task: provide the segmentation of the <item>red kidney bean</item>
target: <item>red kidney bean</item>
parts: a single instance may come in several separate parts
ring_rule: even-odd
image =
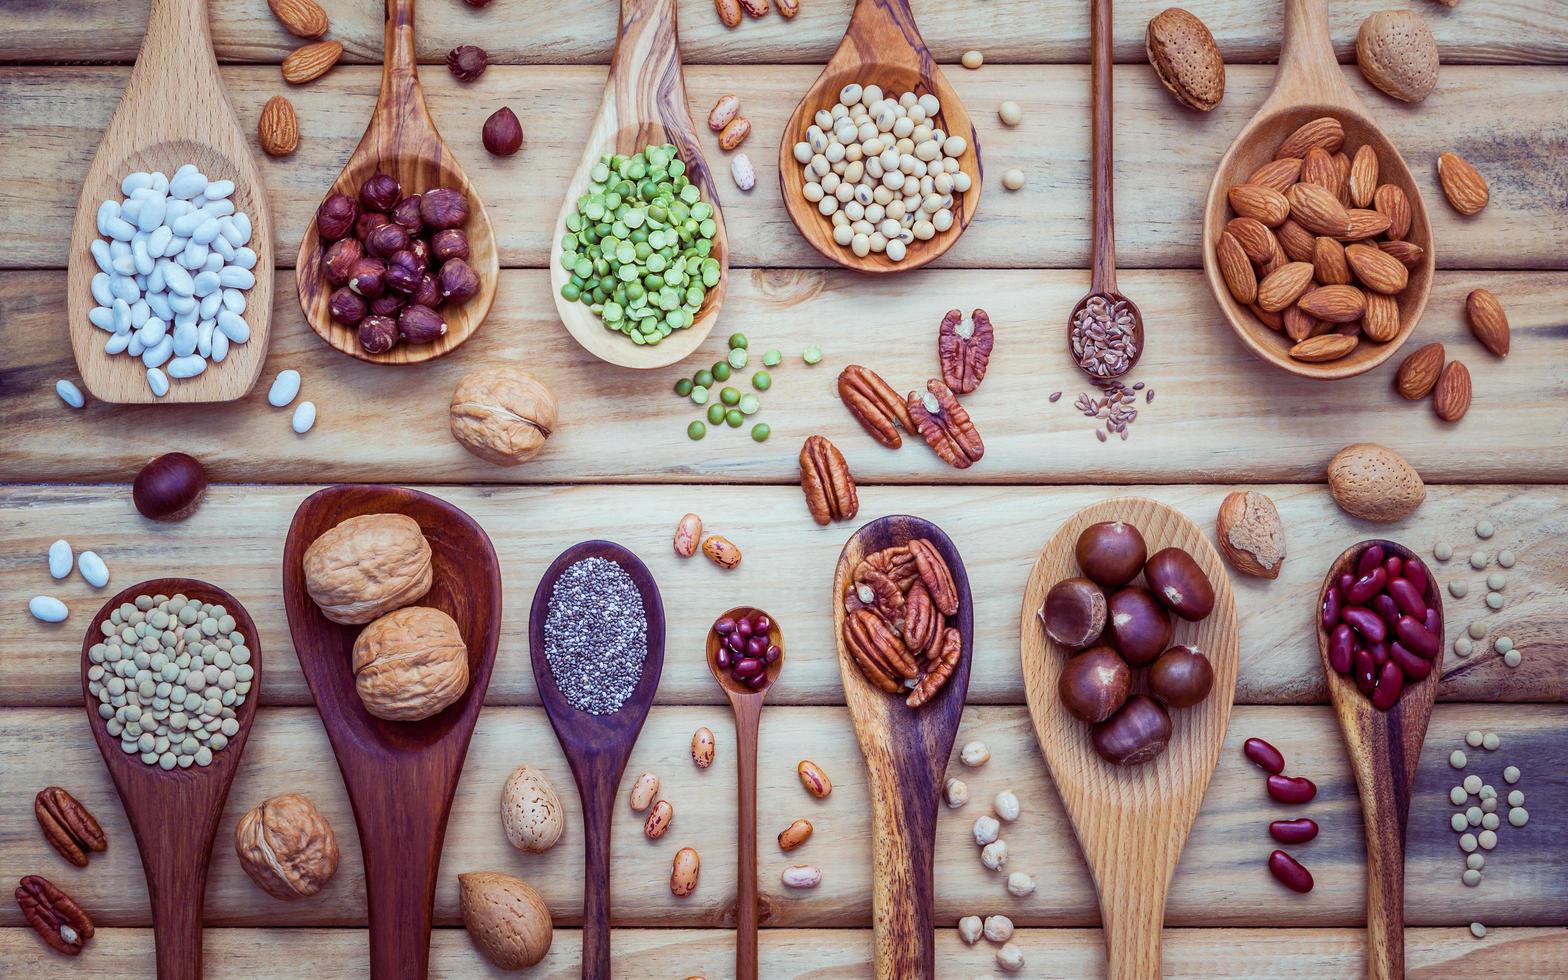
[[[1364,639],[1370,642],[1378,642],[1387,639],[1387,627],[1381,618],[1369,608],[1351,606],[1344,609],[1341,614],[1342,621],[1348,624]]]
[[[1421,623],[1409,616],[1402,616],[1397,620],[1396,631],[1399,641],[1412,651],[1428,657],[1435,657],[1441,645],[1439,639]]]
[[[737,660],[734,666],[734,672],[737,677],[744,679],[754,676],[762,671],[764,665],[762,659],[747,657]]]
[[[1418,681],[1428,676],[1433,668],[1433,661],[1423,658],[1411,652],[1397,641],[1390,646],[1390,658],[1393,663],[1397,664],[1404,673],[1410,680]]]
[[[754,634],[747,642],[747,656],[760,658],[764,655],[769,645],[768,640],[765,634],[760,635]]]
[[[1398,555],[1390,555],[1383,564],[1388,578],[1391,579],[1398,577],[1402,574],[1403,566],[1403,559]]]
[[[1278,802],[1289,804],[1303,804],[1313,799],[1316,793],[1315,783],[1304,777],[1289,777],[1277,774],[1273,774],[1267,777],[1267,789],[1269,796]]]
[[[1349,625],[1341,623],[1334,627],[1329,641],[1328,654],[1330,663],[1334,670],[1342,674],[1349,673],[1353,665],[1354,635]]]
[[[1423,597],[1428,589],[1430,583],[1427,570],[1423,563],[1418,558],[1412,557],[1405,564],[1403,575],[1417,590]]]
[[[780,658],[782,652],[780,648],[775,645],[769,645],[765,651],[764,656],[765,662],[770,665],[775,662]]]
[[[758,689],[764,686],[768,680],[767,672],[759,672],[758,674],[746,680],[745,683],[750,687],[754,689]]]
[[[771,628],[771,622],[770,618],[764,615],[757,615],[752,621],[755,632],[761,634],[767,634]]]
[[[1443,636],[1441,628],[1441,619],[1439,610],[1435,607],[1429,607],[1426,611],[1423,618],[1423,624],[1426,630],[1437,638],[1440,644]]]
[[[1414,617],[1423,618],[1427,608],[1423,597],[1409,580],[1401,577],[1395,577],[1388,582],[1387,591],[1397,606],[1404,614]]]
[[[1312,890],[1314,883],[1311,873],[1301,864],[1282,850],[1274,850],[1268,858],[1268,867],[1274,878],[1292,890],[1301,893],[1306,893]]]
[[[1319,826],[1312,820],[1305,817],[1291,820],[1280,820],[1271,822],[1269,826],[1270,835],[1277,841],[1288,844],[1298,844],[1310,841],[1318,835]]]
[[[1353,584],[1355,576],[1348,572],[1341,574],[1337,584],[1342,595]]]
[[[1246,738],[1243,747],[1245,756],[1252,762],[1270,774],[1278,774],[1284,769],[1284,758],[1281,752],[1271,744],[1261,738]]]
[[[1388,644],[1380,642],[1367,645],[1368,652],[1372,655],[1374,667],[1380,669],[1389,659]]]
[[[719,667],[726,669],[730,667],[732,662],[731,653],[726,645],[721,645],[716,649],[715,660]]]
[[[732,632],[726,637],[725,642],[728,647],[736,653],[744,653],[746,642],[746,638],[738,632]]]
[[[1388,630],[1392,632],[1395,628],[1398,619],[1401,614],[1397,605],[1391,597],[1385,593],[1381,593],[1373,597],[1371,607],[1384,623]]]
[[[747,619],[741,619],[736,623],[735,632],[741,636],[749,639],[753,634],[754,630],[752,622]]]
[[[1362,553],[1357,564],[1357,575],[1364,575],[1383,563],[1385,556],[1385,552],[1382,546],[1378,544],[1372,544]]]
[[[721,636],[727,636],[736,630],[736,623],[734,619],[730,617],[723,617],[716,621],[713,628],[716,633]]]
[[[1325,631],[1332,631],[1339,622],[1342,608],[1340,589],[1336,586],[1331,586],[1326,590],[1322,601],[1321,621]]]
[[[1352,677],[1357,687],[1364,694],[1370,696],[1375,685],[1377,668],[1370,652],[1363,648],[1358,647],[1355,652]]]
[[[1357,579],[1347,591],[1345,595],[1346,603],[1352,605],[1364,605],[1375,596],[1382,592],[1387,581],[1387,574],[1382,567],[1374,567],[1372,571]]]
[[[1371,699],[1374,706],[1380,710],[1387,711],[1396,703],[1404,687],[1404,674],[1399,665],[1390,661],[1382,666]]]

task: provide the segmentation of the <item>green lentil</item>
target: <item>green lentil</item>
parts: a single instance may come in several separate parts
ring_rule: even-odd
[[[760,410],[760,401],[755,394],[747,393],[741,396],[739,403],[739,409],[746,415],[751,415]]]
[[[709,399],[709,392],[708,388],[699,384],[692,389],[690,396],[693,403],[698,405],[702,405],[707,403]]]
[[[819,363],[823,358],[823,352],[820,346],[814,344],[806,347],[802,354],[802,358],[805,363],[809,365],[813,365]]]
[[[739,403],[741,396],[740,391],[733,387],[725,386],[720,393],[720,398],[724,405],[729,406],[734,406]]]
[[[704,370],[698,370],[695,374],[693,378],[695,384],[702,387],[711,387],[715,379],[711,371]]]
[[[782,363],[782,352],[776,349],[772,349],[764,353],[762,357],[763,364],[767,367],[775,367]]]
[[[727,358],[728,363],[737,370],[745,368],[748,362],[748,355],[745,348],[736,348],[731,350]]]
[[[706,435],[707,427],[701,420],[695,420],[689,424],[687,431],[688,437],[693,440],[701,440]]]
[[[717,403],[713,403],[708,406],[707,413],[708,422],[713,425],[717,426],[724,421],[726,413],[725,407],[721,404]]]
[[[747,349],[749,345],[749,339],[742,333],[737,332],[731,335],[728,342],[729,346],[732,350],[737,349]]]
[[[753,440],[760,443],[766,441],[771,432],[770,426],[766,423],[756,423],[751,430],[751,435]]]
[[[690,395],[695,385],[694,380],[687,378],[681,378],[675,384],[675,393],[681,397],[686,397]]]
[[[712,366],[711,372],[714,379],[721,382],[729,380],[732,373],[732,369],[727,361],[719,361]]]
[[[771,375],[766,370],[759,370],[753,374],[751,379],[753,387],[760,391],[767,391],[771,386]]]
[[[732,428],[740,428],[744,421],[744,414],[737,408],[730,408],[725,415],[725,422]]]

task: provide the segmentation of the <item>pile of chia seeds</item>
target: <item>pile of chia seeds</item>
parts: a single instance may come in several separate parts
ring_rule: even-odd
[[[594,715],[610,715],[619,709],[637,687],[648,651],[646,614],[639,591],[629,574],[617,562],[592,556],[573,563],[564,570],[552,588],[544,630],[546,659],[557,687],[572,706]]]

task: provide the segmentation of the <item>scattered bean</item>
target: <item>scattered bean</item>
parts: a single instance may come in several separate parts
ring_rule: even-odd
[[[983,847],[997,840],[1000,832],[1000,823],[996,818],[989,815],[982,815],[975,820],[972,829],[973,838],[977,846]]]
[[[974,70],[979,68],[984,64],[984,58],[983,53],[978,50],[971,49],[963,53],[960,60],[962,65],[967,69]]]
[[[1483,814],[1479,806],[1470,806],[1465,813],[1465,818],[1468,825],[1472,827],[1481,825]]]
[[[763,354],[762,358],[762,362],[765,367],[775,367],[780,365],[782,361],[782,355],[781,351],[774,349],[770,349]]]
[[[56,579],[63,579],[71,573],[75,563],[73,552],[68,542],[64,539],[59,539],[52,543],[47,552],[47,562],[51,576]]]
[[[1025,184],[1025,176],[1022,170],[1015,168],[1005,170],[1002,176],[1002,181],[1004,188],[1012,191],[1016,191],[1022,188]]]
[[[688,425],[687,432],[688,437],[694,441],[700,440],[706,436],[706,426],[701,420],[695,420]]]
[[[796,819],[785,830],[780,832],[778,836],[778,842],[780,849],[786,852],[791,851],[805,843],[811,836],[814,830],[813,825],[806,819]]]
[[[1478,837],[1478,842],[1481,848],[1485,850],[1490,850],[1496,847],[1497,837],[1495,831],[1489,830],[1482,830]]]
[[[1456,579],[1449,582],[1448,587],[1451,595],[1455,598],[1461,599],[1467,597],[1469,590],[1469,584],[1465,581]]]
[[[1467,636],[1462,635],[1457,637],[1454,643],[1454,650],[1456,654],[1461,657],[1468,657],[1473,651],[1473,641]]]
[[[969,800],[969,791],[966,783],[959,779],[950,777],[946,781],[944,788],[944,798],[947,806],[952,809],[960,808]]]
[[[28,604],[29,613],[36,619],[42,622],[53,623],[63,622],[69,615],[68,607],[60,600],[51,596],[40,595],[32,598]]]
[[[1001,103],[998,109],[998,116],[1005,125],[1012,127],[1019,125],[1022,120],[1022,111],[1018,103],[1011,100],[1006,100]]]
[[[1522,654],[1519,650],[1515,649],[1507,652],[1503,657],[1505,665],[1511,668],[1516,668],[1522,663]]]
[[[1487,733],[1483,738],[1483,747],[1488,751],[1495,751],[1500,748],[1501,741],[1499,736],[1494,733]]]
[[[700,873],[700,859],[697,851],[689,846],[679,850],[674,857],[670,885],[672,893],[678,897],[684,897],[692,893],[697,886]]]
[[[969,945],[973,945],[981,938],[983,927],[981,919],[977,916],[969,915],[960,918],[957,924],[957,931],[962,941]]]
[[[1506,587],[1506,576],[1501,572],[1493,572],[1487,576],[1486,584],[1488,588],[1495,592],[1500,592]]]
[[[1478,794],[1483,803],[1490,799],[1495,799],[1496,795],[1496,790],[1490,785],[1483,784]]]
[[[294,432],[302,435],[310,431],[316,422],[317,414],[317,409],[312,401],[306,400],[299,403],[292,416],[291,425]]]
[[[832,784],[826,773],[815,763],[809,760],[802,760],[797,767],[797,774],[802,784],[810,795],[818,799],[826,798],[832,792]]]
[[[1034,878],[1023,872],[1014,872],[1009,875],[1006,886],[1008,892],[1016,897],[1024,897],[1033,893],[1037,887]]]
[[[1495,650],[1499,653],[1505,654],[1514,648],[1514,642],[1511,637],[1503,635],[1496,638],[1493,645]]]
[[[1004,943],[1011,939],[1015,930],[1014,924],[1008,916],[997,914],[986,917],[983,930],[984,937],[991,942]]]
[[[966,743],[962,748],[960,754],[960,762],[968,768],[978,768],[983,766],[989,761],[991,754],[985,743],[976,740]]]
[[[1454,786],[1450,791],[1449,797],[1452,804],[1457,806],[1463,804],[1469,796],[1462,786]]]
[[[1483,876],[1480,871],[1475,869],[1468,869],[1463,872],[1462,879],[1464,884],[1469,887],[1474,887],[1479,885]]]
[[[267,398],[270,405],[281,408],[290,404],[298,394],[301,386],[301,375],[297,370],[287,369],[279,372],[269,390]]]
[[[77,561],[77,566],[84,580],[94,588],[103,588],[109,581],[109,572],[102,558],[93,551],[83,551]]]
[[[1468,823],[1465,814],[1456,812],[1451,816],[1450,821],[1451,827],[1455,832],[1460,833],[1464,832],[1468,828]]]
[[[1514,827],[1524,827],[1528,821],[1529,817],[1528,811],[1522,807],[1513,807],[1509,810],[1508,817],[1510,825]]]
[[[679,521],[673,537],[673,548],[676,554],[683,558],[689,558],[695,555],[700,543],[702,532],[702,522],[700,516],[694,513],[687,513]],[[709,731],[710,750],[709,755],[711,761],[711,745],[712,735]],[[694,735],[693,753],[695,758],[696,748]],[[707,728],[701,728],[697,732],[708,732]]]
[[[1453,550],[1452,546],[1446,543],[1440,542],[1435,545],[1433,549],[1434,556],[1437,560],[1446,562],[1453,556]]]
[[[1497,559],[1500,566],[1506,569],[1514,567],[1516,560],[1515,554],[1512,550],[1504,549],[1498,553]]]
[[[771,433],[771,427],[766,423],[756,423],[751,430],[751,435],[754,441],[759,442],[763,442],[767,440]]]
[[[1465,737],[1466,744],[1473,748],[1480,747],[1483,741],[1483,733],[1478,730],[1471,730]]]
[[[1504,598],[1501,593],[1493,591],[1487,594],[1485,602],[1488,608],[1494,611],[1501,609],[1504,604]]]
[[[1494,831],[1500,826],[1500,819],[1495,812],[1487,812],[1482,814],[1481,825],[1485,830]]]
[[[1484,638],[1488,629],[1487,625],[1483,622],[1478,620],[1471,623],[1468,628],[1469,635],[1474,639],[1478,640]]]
[[[657,839],[663,836],[673,820],[673,806],[666,800],[661,799],[654,803],[647,816],[644,827],[645,836],[651,839]]]
[[[1280,751],[1265,740],[1257,738],[1248,738],[1243,745],[1244,753],[1248,759],[1268,773],[1275,774],[1282,772],[1284,765],[1284,758]]]
[[[1266,787],[1269,796],[1277,802],[1289,804],[1303,804],[1313,799],[1316,793],[1315,783],[1304,777],[1290,777],[1274,774],[1267,777]]]
[[[1007,942],[995,954],[996,963],[1006,972],[1016,972],[1021,970],[1024,964],[1024,956],[1022,950],[1015,944]]]
[[[756,185],[756,174],[754,164],[744,152],[738,152],[731,158],[731,172],[733,181],[741,191],[749,191]]]
[[[1477,550],[1471,554],[1469,561],[1470,566],[1477,570],[1483,569],[1487,566],[1489,559],[1487,553],[1483,551]]]
[[[1460,750],[1454,750],[1450,755],[1449,762],[1452,767],[1456,769],[1464,769],[1467,763],[1467,758],[1464,752]]]
[[[700,769],[705,769],[712,765],[715,752],[715,738],[713,733],[707,726],[697,728],[691,739],[691,755],[694,765]]]
[[[1466,856],[1466,865],[1468,869],[1479,870],[1483,868],[1485,863],[1485,857],[1477,852]]]
[[[1009,790],[1005,790],[998,793],[994,799],[994,809],[998,818],[1004,822],[1012,822],[1018,819],[1020,812],[1020,803],[1015,794]]]
[[[1008,849],[1005,841],[998,839],[988,844],[982,849],[980,858],[983,865],[991,871],[997,871],[1004,867],[1008,858]]]
[[[1485,925],[1477,921],[1470,924],[1469,928],[1472,935],[1477,938],[1483,938],[1487,935],[1487,930]]]
[[[1459,839],[1458,843],[1460,848],[1467,853],[1476,851],[1478,844],[1477,838],[1470,833],[1463,833]]]
[[[821,878],[821,872],[818,868],[808,865],[795,865],[784,868],[781,874],[781,883],[787,887],[797,889],[813,888],[820,884]]]
[[[1481,777],[1472,773],[1464,778],[1463,787],[1469,795],[1475,795],[1479,793],[1483,785]]]
[[[1477,537],[1484,540],[1492,537],[1495,532],[1494,526],[1491,521],[1483,519],[1478,522],[1475,527],[1475,533]]]
[[[1523,805],[1525,801],[1525,796],[1523,792],[1519,790],[1514,790],[1509,793],[1507,800],[1510,807],[1519,807]],[[1505,770],[1505,779],[1507,774]]]
[[[658,792],[660,782],[658,777],[651,772],[644,771],[634,781],[630,790],[628,800],[630,807],[636,812],[643,812],[649,808]]]
[[[1291,890],[1301,893],[1311,892],[1314,884],[1313,878],[1307,869],[1283,850],[1275,850],[1269,855],[1268,866],[1271,873],[1275,878]]]
[[[1505,782],[1511,785],[1517,783],[1521,777],[1521,773],[1518,767],[1510,765],[1506,767],[1503,773],[1503,777]]]
[[[65,379],[59,379],[56,384],[55,389],[57,394],[63,402],[73,409],[81,409],[85,403],[85,398],[78,386],[69,380]]]

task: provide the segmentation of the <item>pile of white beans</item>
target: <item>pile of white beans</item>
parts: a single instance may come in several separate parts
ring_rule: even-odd
[[[192,164],[185,164],[171,177],[161,172],[134,172],[122,180],[123,201],[105,200],[97,211],[96,224],[100,237],[89,248],[100,271],[94,275],[90,286],[97,305],[89,311],[89,322],[110,334],[104,348],[106,353],[139,356],[146,367],[148,387],[160,398],[169,390],[170,379],[193,378],[227,357],[231,344],[244,344],[251,334],[244,318],[247,290],[255,285],[256,253],[248,245],[252,235],[251,219],[235,210],[233,180],[211,181]]]
[[[804,169],[803,197],[833,222],[833,241],[862,258],[876,251],[895,263],[904,260],[911,242],[929,240],[953,227],[955,197],[969,190],[973,178],[959,168],[959,158],[969,149],[965,138],[948,134],[935,124],[942,107],[935,95],[906,92],[897,98],[885,97],[878,86],[849,83],[841,90],[837,104],[817,112],[804,140],[794,146],[794,156]]]

